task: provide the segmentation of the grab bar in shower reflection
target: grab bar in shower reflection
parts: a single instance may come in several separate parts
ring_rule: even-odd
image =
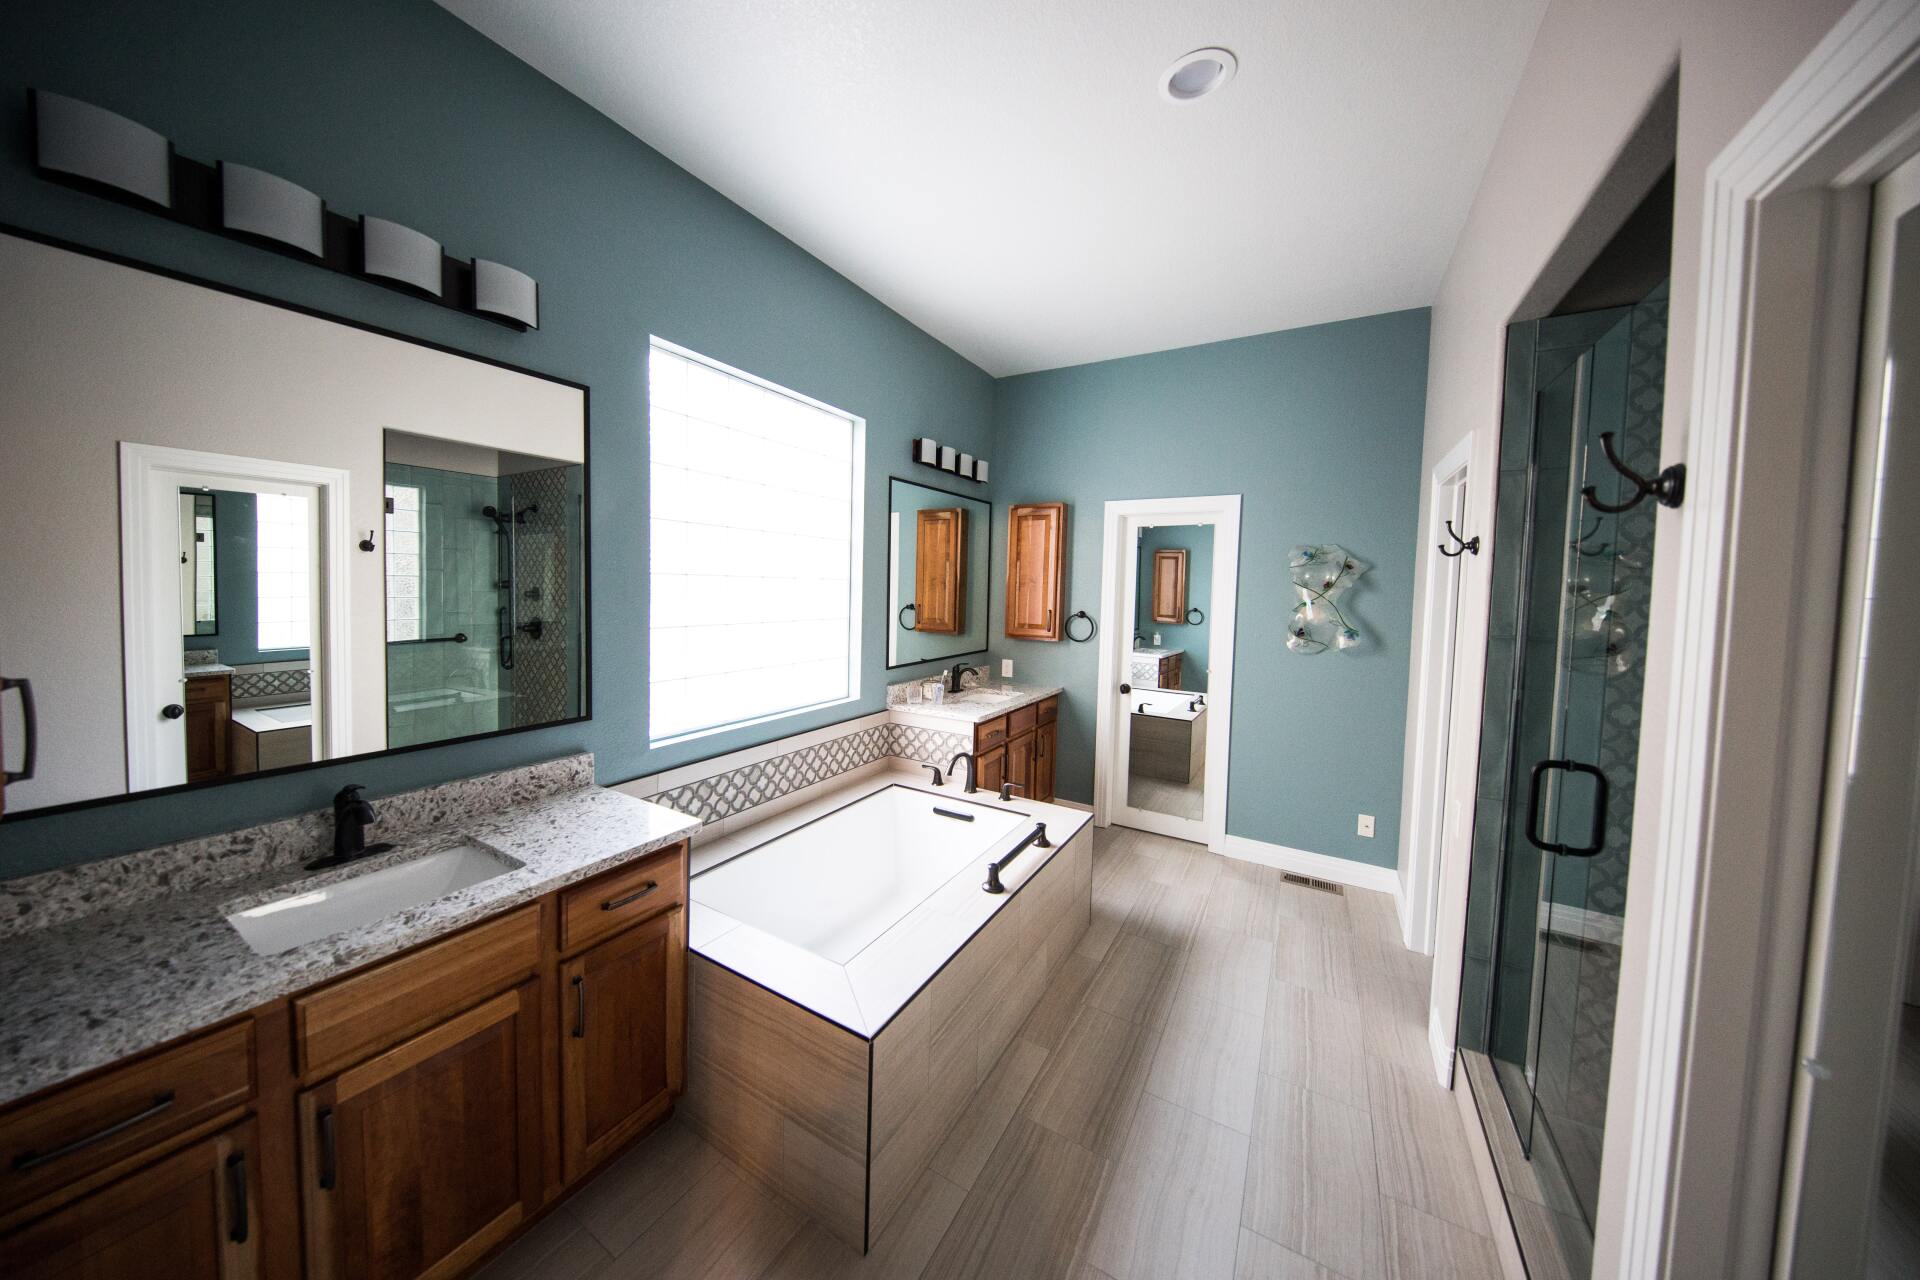
[[[998,861],[989,864],[983,889],[989,893],[998,894],[1006,892],[999,875],[1017,856],[1030,847],[1050,848],[1051,844],[1047,837],[1045,823],[1037,823],[1035,828]]]
[[[423,637],[410,640],[388,641],[390,645],[451,643],[462,644],[466,643],[469,637],[466,633],[460,632],[449,636],[433,637]]]

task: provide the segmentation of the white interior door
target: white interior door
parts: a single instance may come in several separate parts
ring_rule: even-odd
[[[1920,600],[1912,590],[1911,550],[1920,539],[1920,328],[1920,160],[1914,158],[1875,187],[1850,516],[1819,855],[1776,1272],[1795,1275],[1920,1275],[1920,1188],[1914,1176],[1920,1133],[1920,1008],[1906,1004],[1915,907],[1920,761]]]

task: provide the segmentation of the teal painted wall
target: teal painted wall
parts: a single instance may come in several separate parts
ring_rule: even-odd
[[[1208,680],[1213,543],[1212,526],[1162,526],[1145,531],[1138,542],[1135,632],[1151,645],[1156,634],[1160,635],[1163,647],[1182,649],[1181,689],[1192,692],[1207,692]],[[1151,575],[1154,552],[1166,549],[1187,550],[1187,601],[1190,608],[1200,608],[1203,622],[1171,624],[1152,620]]]
[[[1070,504],[1067,610],[1099,610],[1103,504],[1107,499],[1243,494],[1228,830],[1232,834],[1384,866],[1396,861],[1430,315],[1419,309],[1005,379],[996,384],[995,504],[1063,499]],[[1337,541],[1373,568],[1345,598],[1367,641],[1358,651],[1302,656],[1284,650],[1283,621],[1295,599],[1286,574],[1290,545]],[[1097,644],[1005,641],[1002,600],[996,599],[995,652],[1015,658],[1016,678],[1064,685],[1058,790],[1066,799],[1091,800]],[[1355,835],[1357,813],[1378,818],[1374,839]]]
[[[24,0],[9,6],[0,55],[0,221],[581,382],[591,386],[593,721],[214,789],[0,824],[0,876],[16,875],[322,806],[342,783],[363,782],[376,795],[588,748],[598,753],[600,780],[615,782],[883,706],[887,481],[919,434],[992,458],[992,383],[986,374],[592,109],[426,0],[278,0],[274,3]],[[650,752],[645,745],[646,536],[645,375],[648,334],[654,333],[867,418],[861,699],[858,704]],[[170,137],[185,155],[255,164],[318,192],[337,210],[384,215],[428,232],[457,254],[491,257],[531,273],[541,283],[542,329],[524,335],[44,181],[32,171],[27,106],[34,85],[73,95],[127,115]]]

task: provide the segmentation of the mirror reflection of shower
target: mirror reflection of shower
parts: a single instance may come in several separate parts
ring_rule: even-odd
[[[496,608],[498,624],[498,658],[502,670],[513,670],[517,634],[526,634],[538,642],[544,635],[544,620],[536,614],[523,624],[519,619],[520,592],[516,571],[517,530],[540,511],[538,502],[516,509],[510,505],[504,510],[490,504],[482,507],[482,515],[494,523],[496,532],[502,539],[500,550],[501,575],[495,581],[495,588],[505,592],[505,602]],[[534,586],[526,592],[529,602],[538,602],[541,597],[540,587]],[[503,486],[510,488],[510,481],[503,481]]]

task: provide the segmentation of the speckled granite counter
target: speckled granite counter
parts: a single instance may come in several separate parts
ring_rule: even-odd
[[[979,689],[970,689],[959,695],[948,695],[946,702],[909,705],[906,701],[906,688],[911,682],[903,682],[888,687],[888,710],[896,715],[933,721],[955,722],[976,725],[1063,692],[1063,687],[1054,686],[999,685],[991,692]]]
[[[399,850],[317,875],[303,873],[300,863],[325,850],[331,815],[321,811],[261,827],[0,883],[0,1104],[376,961],[678,840],[698,828],[698,820],[593,784],[590,755],[374,800],[382,815],[369,838],[396,841]],[[524,865],[478,884],[365,926],[271,956],[255,955],[224,918],[231,905],[298,882],[318,886],[466,841],[483,844]]]

